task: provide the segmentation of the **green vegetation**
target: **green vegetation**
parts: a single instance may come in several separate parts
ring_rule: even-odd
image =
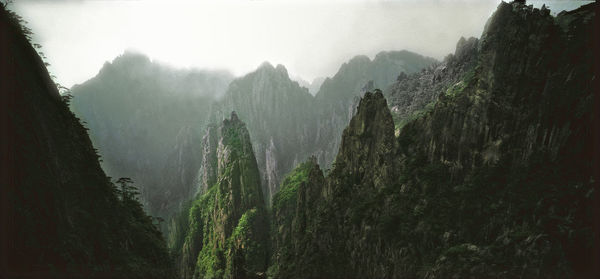
[[[206,135],[220,143],[205,146],[207,172],[214,172],[202,193],[178,209],[183,211],[171,220],[168,250],[155,219],[145,213],[132,179],[122,177],[113,183],[103,172],[85,129],[68,109],[70,95],[59,95],[22,28],[10,22],[4,10],[0,11],[0,41],[23,47],[0,47],[1,57],[19,57],[0,62],[11,63],[9,76],[16,78],[0,101],[0,119],[7,119],[11,134],[3,144],[2,171],[11,168],[10,177],[1,179],[10,223],[7,265],[17,274],[29,272],[60,277],[104,277],[116,274],[129,278],[169,278],[175,275],[172,257],[177,261],[181,278],[502,278],[589,277],[596,259],[588,256],[598,250],[594,228],[596,190],[595,154],[591,154],[595,94],[594,49],[588,48],[596,4],[556,17],[517,3],[501,3],[480,41],[462,39],[459,44],[478,44],[474,67],[450,68],[453,58],[442,67],[401,79],[412,79],[411,89],[441,80],[433,89],[443,88],[434,102],[417,101],[412,109],[392,114],[381,91],[367,92],[345,131],[331,171],[324,177],[315,156],[286,175],[280,186],[261,188],[261,177],[247,126],[234,114]],[[325,82],[316,100],[326,102],[316,116],[336,127],[322,134],[304,109],[314,100],[288,78],[284,67],[263,66],[260,70],[233,82],[222,105],[226,108],[241,107],[243,116],[254,117],[250,126],[256,135],[262,163],[278,159],[284,167],[262,176],[275,183],[279,173],[298,159],[298,155],[338,147],[331,137],[346,119],[349,97],[379,62],[388,66],[392,53],[382,53],[373,61],[359,56],[341,68],[337,76]],[[188,119],[200,105],[187,107],[183,116],[170,110],[188,102],[180,100],[162,108],[167,120],[152,115],[153,101],[143,106],[141,130],[156,128],[160,133],[174,132],[167,123],[173,119]],[[111,126],[130,116],[133,103],[115,103],[103,97],[90,99],[114,110]],[[149,61],[143,57],[127,56],[125,65],[146,69]],[[193,149],[197,134],[188,130],[178,151]],[[134,153],[143,152],[172,141],[143,142]],[[281,95],[303,104],[292,110],[280,105]],[[265,108],[278,107],[257,114],[252,99],[265,100]],[[402,52],[412,64],[432,62],[422,57]],[[100,77],[121,76],[111,65],[102,70]],[[165,202],[180,201],[191,190],[186,187]],[[272,199],[270,215],[263,196],[279,189]],[[117,93],[135,86],[109,83]],[[109,152],[115,162],[126,145]],[[180,170],[198,169],[192,158],[189,166],[178,166]],[[268,98],[255,98],[255,92],[267,92]],[[459,81],[444,74],[456,70]],[[375,72],[380,84],[389,78]],[[303,130],[302,139],[289,136]],[[331,101],[339,97],[346,99],[339,103]]]
[[[3,205],[2,223],[9,225],[3,227],[3,238],[10,241],[10,246],[4,241],[1,248],[3,256],[2,274],[11,277],[72,278],[100,278],[113,277],[117,274],[127,278],[172,278],[175,274],[174,265],[168,253],[165,242],[157,226],[160,220],[147,215],[138,199],[138,192],[131,179],[123,178],[113,182],[102,170],[99,163],[99,156],[90,141],[86,129],[68,108],[69,95],[61,96],[41,57],[29,41],[30,32],[22,25],[18,17],[0,5],[0,57],[11,57],[0,61],[0,68],[9,78],[0,91],[0,118],[6,120],[3,130],[2,145],[3,155],[0,162]]]
[[[393,119],[395,124],[395,129],[396,131],[400,131],[406,124],[414,121],[417,119],[424,117],[426,115],[431,111],[432,111],[435,106],[436,102],[432,102],[432,103],[427,104],[424,109],[417,110],[413,112],[407,117],[402,118],[396,114],[392,114]]]
[[[301,248],[299,245],[305,243],[304,238],[310,236],[309,228],[306,223],[306,214],[310,211],[316,212],[316,208],[311,208],[312,202],[307,199],[312,199],[311,192],[311,185],[309,185],[316,175],[322,177],[322,174],[316,163],[316,158],[312,157],[307,161],[302,163],[295,169],[286,176],[281,186],[281,190],[274,197],[272,207],[271,230],[272,255],[270,265],[266,275],[270,278],[291,278],[297,275],[296,271],[303,266],[308,269],[313,269],[312,265],[304,265],[303,253],[300,250],[308,247]],[[310,273],[303,273],[303,276],[310,277]],[[295,257],[299,261],[294,261]]]
[[[298,188],[301,183],[305,183],[308,179],[308,175],[310,171],[314,166],[314,162],[308,161],[303,163],[302,163],[286,176],[281,185],[279,191],[274,195],[272,205],[272,210],[275,211],[279,210],[282,206],[287,205],[295,205]]]
[[[111,176],[116,177],[129,176],[142,186],[142,197],[150,213],[168,220],[178,212],[180,204],[190,199],[195,193],[194,181],[202,159],[201,145],[204,127],[209,121],[211,111],[210,106],[215,99],[223,94],[232,77],[228,72],[181,69],[175,69],[152,60],[148,57],[138,53],[128,51],[104,64],[96,76],[72,88],[70,104],[72,111],[86,123],[92,142],[103,157],[102,168]],[[165,223],[161,230],[166,233],[168,227]]]
[[[462,92],[465,89],[466,85],[465,81],[460,81],[459,83],[455,84],[448,88],[445,94],[448,97],[452,98],[456,96]]]
[[[180,231],[186,232],[185,241],[181,242],[182,233],[178,234],[171,247],[172,251],[181,251],[179,259],[181,266],[180,275],[184,278],[251,278],[258,277],[266,271],[269,247],[268,238],[268,217],[264,208],[258,170],[245,124],[238,119],[236,114],[232,113],[231,118],[224,120],[219,129],[213,129],[212,132],[219,131],[222,144],[217,147],[215,159],[219,162],[207,162],[218,167],[216,183],[193,202],[189,210],[189,219],[183,224],[177,224],[173,227],[187,227]]]
[[[127,264],[121,271],[131,277],[146,278],[169,278],[174,275],[173,262],[168,253],[166,244],[158,227],[151,216],[149,216],[143,211],[143,207],[138,198],[139,193],[132,180],[128,178],[121,178],[115,183],[120,187],[113,187],[115,194],[119,199],[118,205],[115,216],[115,223],[112,237],[118,241],[118,246],[122,249],[112,250],[111,256],[114,257]],[[148,262],[148,259],[152,260],[152,264]]]
[[[490,21],[478,46],[477,64],[426,109],[416,111],[404,122],[397,138],[390,132],[395,128],[381,93],[366,94],[344,134],[335,165],[324,181],[310,171],[306,181],[301,171],[291,173],[273,205],[273,258],[267,275],[274,278],[554,278],[586,278],[595,273],[595,260],[591,256],[599,247],[594,241],[594,200],[596,195],[593,156],[589,151],[592,145],[592,107],[588,102],[594,96],[593,51],[585,47],[592,31],[595,3],[559,17],[560,21],[547,14],[518,3],[502,3]],[[556,22],[570,25],[557,27]]]

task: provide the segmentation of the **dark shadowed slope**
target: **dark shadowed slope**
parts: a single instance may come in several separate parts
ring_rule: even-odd
[[[144,213],[128,183],[123,182],[120,189],[113,185],[100,167],[97,155],[84,128],[69,110],[66,102],[62,100],[42,61],[23,34],[16,15],[0,7],[0,71],[1,177],[2,235],[1,242],[0,277],[30,276],[34,278],[59,277],[113,277],[166,278],[172,275],[171,263],[167,253],[165,243],[150,217]]]

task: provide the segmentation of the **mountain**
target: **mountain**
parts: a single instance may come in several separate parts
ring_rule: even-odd
[[[228,72],[192,70],[176,70],[152,61],[146,56],[132,52],[126,52],[109,63],[107,62],[96,76],[80,85],[73,86],[71,108],[86,124],[89,129],[92,141],[99,151],[103,159],[102,166],[108,174],[115,177],[128,176],[141,185],[142,197],[151,212],[165,217],[179,208],[180,203],[195,192],[192,181],[196,176],[199,165],[195,160],[201,156],[200,140],[203,134],[203,126],[207,123],[210,105],[215,99],[223,95],[232,77]]]
[[[471,52],[473,64],[459,80],[446,83],[429,108],[403,124],[396,137],[394,118],[381,91],[366,93],[360,101],[357,112],[343,133],[340,149],[332,168],[325,178],[314,160],[300,166],[284,184],[274,199],[273,210],[274,249],[268,276],[275,278],[444,278],[448,277],[497,278],[594,278],[599,271],[594,263],[598,261],[598,173],[594,166],[597,161],[597,94],[595,90],[597,71],[594,36],[597,32],[597,2],[553,17],[548,9],[536,9],[517,2],[501,4],[488,22],[480,39],[470,41],[477,46],[477,52]],[[419,78],[431,81],[431,71],[424,71]],[[395,88],[402,88],[402,79]]]
[[[320,88],[320,87],[325,80],[327,78],[323,77],[318,77],[316,78],[311,82],[305,80],[300,77],[296,76],[292,76],[291,79],[298,82],[300,86],[305,88],[308,89],[309,93],[314,96],[315,95],[316,95]]]
[[[355,107],[355,95],[360,95],[359,90],[350,94],[352,102],[344,96],[341,100],[324,103],[290,78],[284,65],[273,66],[266,62],[253,72],[235,79],[225,72],[191,70],[175,70],[152,61],[146,56],[131,52],[126,52],[110,63],[106,63],[96,77],[72,88],[73,100],[70,107],[89,127],[92,140],[102,156],[102,165],[108,174],[115,177],[128,176],[141,186],[142,200],[151,213],[168,219],[184,207],[184,203],[209,186],[205,171],[212,167],[202,163],[208,149],[201,143],[207,141],[214,145],[216,139],[203,139],[206,125],[225,119],[231,111],[236,111],[247,124],[261,175],[262,189],[267,206],[278,189],[282,178],[298,164],[314,154],[323,165],[330,165],[337,150],[342,129],[349,120]],[[410,73],[434,61],[409,52],[380,52],[372,62],[366,57],[366,70],[356,71],[353,62],[340,68],[340,72],[327,83],[355,89],[357,81],[371,79],[384,84],[391,82],[400,71]],[[323,97],[337,92],[324,90]],[[166,231],[166,222],[161,229]]]
[[[425,57],[409,51],[403,50],[401,51],[386,51],[378,53],[373,60],[366,56],[362,55],[356,56],[342,65],[336,74],[332,77],[325,80],[322,84],[317,96],[319,100],[336,103],[340,100],[348,99],[352,99],[361,92],[364,86],[371,80],[375,88],[387,88],[396,78],[402,72],[408,74],[417,72],[437,61],[433,58]]]
[[[325,77],[318,77],[314,79],[313,80],[307,88],[312,95],[316,95],[320,89],[321,86],[326,79]]]
[[[210,120],[225,119],[223,123],[229,123],[225,115],[232,111],[247,123],[248,141],[255,155],[262,186],[261,190],[266,205],[270,205],[273,196],[279,199],[278,193],[280,182],[290,170],[300,162],[307,160],[312,155],[334,154],[336,145],[319,136],[319,130],[327,128],[338,130],[343,128],[329,126],[319,127],[322,122],[319,118],[323,109],[328,109],[295,81],[291,80],[285,67],[281,65],[273,66],[266,61],[255,71],[232,81],[223,97],[212,105]],[[195,264],[199,256],[207,258],[207,252],[200,252],[207,244],[203,239],[204,247],[197,243],[203,238],[200,234],[189,235],[196,221],[206,225],[227,222],[223,220],[195,221],[187,218],[189,212],[202,208],[202,212],[212,212],[214,186],[224,179],[220,173],[223,168],[218,150],[224,142],[222,125],[209,124],[202,140],[201,161],[195,188],[200,189],[202,197],[182,207],[182,212],[170,220],[169,235],[169,245],[174,253],[179,255],[183,277],[195,276],[200,273],[206,276],[223,276],[219,271],[228,269],[223,260],[209,268],[203,263],[203,267]],[[231,236],[227,232],[219,238],[226,239]],[[383,61],[386,55],[380,55],[377,61]],[[259,272],[266,272],[266,267],[262,269],[253,269]],[[346,125],[343,121],[329,124]],[[225,247],[224,244],[215,244],[211,242],[213,246]],[[257,229],[268,229],[267,224]],[[316,164],[318,157],[311,157]],[[228,216],[234,220],[240,216]],[[385,71],[373,66],[381,72]],[[319,141],[327,144],[319,145]],[[348,117],[344,111],[344,117]]]
[[[405,124],[431,108],[428,104],[433,104],[440,94],[451,87],[458,89],[464,87],[464,83],[461,83],[465,76],[474,74],[477,59],[478,49],[478,39],[472,37],[468,39],[462,38],[457,42],[455,53],[449,55],[440,63],[435,63],[419,72],[408,75],[404,73],[400,73],[397,78],[383,93],[387,100],[394,119],[397,124],[396,127],[397,132]]]
[[[135,189],[128,179],[121,179],[114,183],[105,175],[100,166],[97,154],[84,127],[68,108],[68,97],[60,95],[41,59],[25,36],[31,32],[20,24],[20,18],[0,4],[0,56],[4,58],[0,62],[0,116],[2,133],[1,142],[0,170],[2,206],[1,278],[112,278],[118,275],[130,278],[173,278],[174,270],[164,240],[153,219],[145,213],[135,196]]]
[[[235,111],[247,122],[263,183],[263,192],[268,205],[277,191],[284,175],[289,172],[299,163],[314,155],[324,165],[330,165],[339,144],[339,135],[353,114],[355,97],[361,94],[360,90],[353,91],[345,96],[344,90],[354,90],[362,82],[366,83],[369,79],[386,85],[392,82],[399,72],[412,73],[435,61],[407,51],[398,52],[380,52],[372,62],[365,56],[358,56],[342,66],[334,78],[325,81],[318,95],[314,97],[304,88],[290,78],[284,66],[280,65],[274,67],[266,61],[257,70],[231,82],[223,98],[212,109],[216,119],[222,119],[231,111]]]
[[[298,83],[290,79],[284,66],[280,65],[274,67],[266,61],[255,71],[243,77],[232,81],[222,100],[216,106],[220,115],[216,119],[223,119],[225,114],[235,110],[247,123],[263,183],[263,193],[269,205],[271,196],[277,191],[282,176],[299,162],[305,160],[313,147],[314,132],[315,128],[312,120],[314,116],[314,99],[305,88],[300,87]]]
[[[316,102],[320,105],[317,118],[317,136],[315,145],[319,147],[316,154],[319,163],[328,169],[337,153],[343,129],[347,126],[350,120],[355,113],[359,98],[367,91],[377,88],[386,88],[394,82],[398,75],[415,73],[437,62],[435,59],[426,57],[407,51],[399,51],[379,52],[372,61],[366,56],[357,56],[342,65],[334,76],[323,81],[319,91],[316,95]]]
[[[209,165],[216,166],[206,172],[212,172],[214,184],[209,186],[207,190],[192,203],[188,212],[183,212],[184,218],[179,218],[184,222],[179,231],[173,239],[173,250],[180,255],[180,270],[183,278],[247,278],[260,277],[266,271],[268,259],[268,218],[261,188],[260,175],[250,139],[250,135],[245,125],[234,112],[229,119],[225,119],[218,128],[209,128],[207,137],[217,138],[218,142],[209,153],[214,154]]]

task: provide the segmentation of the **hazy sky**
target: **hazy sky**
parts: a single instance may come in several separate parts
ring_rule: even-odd
[[[106,61],[110,61],[127,49],[145,53],[153,59],[178,67],[226,69],[239,76],[253,70],[264,61],[285,65],[290,74],[310,81],[316,77],[333,75],[342,63],[356,55],[363,54],[373,57],[378,51],[406,49],[439,59],[453,51],[460,36],[480,36],[486,21],[498,5],[499,0],[469,1],[435,0],[429,1],[406,0],[386,1],[353,0],[349,1],[220,0],[216,1],[154,0],[69,0],[55,1],[33,0],[16,0],[12,8],[24,18],[34,33],[33,42],[41,44],[50,66],[49,70],[62,85],[69,87],[93,77]]]

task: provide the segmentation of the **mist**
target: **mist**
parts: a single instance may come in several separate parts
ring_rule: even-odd
[[[598,94],[598,3],[589,1],[529,0],[221,0],[0,0],[0,160],[3,237],[0,247],[0,274],[17,277],[190,279],[195,278],[588,278],[599,278],[598,207]]]
[[[485,22],[497,5],[499,1],[393,1],[389,2],[369,1],[300,2],[288,1],[125,1],[20,1],[13,4],[16,11],[27,21],[34,32],[33,42],[40,43],[50,65],[49,70],[62,85],[69,87],[93,77],[103,64],[129,49],[146,54],[153,59],[181,68],[226,69],[238,76],[253,70],[264,61],[285,65],[292,75],[310,81],[317,77],[333,75],[342,63],[356,55],[363,54],[372,57],[379,51],[406,49],[439,59],[452,52],[460,36],[480,36]]]
[[[373,56],[381,50],[408,50],[439,59],[453,51],[459,37],[480,36],[486,21],[498,5],[499,0],[473,1],[415,1],[411,0],[385,1],[282,1],[154,1],[150,0],[98,1],[62,1],[22,0],[12,4],[34,32],[33,41],[42,45],[51,72],[62,85],[69,87],[93,77],[106,61],[110,61],[128,49],[146,54],[152,59],[180,68],[225,69],[240,77],[265,61],[285,65],[291,75],[311,82],[315,78],[333,75],[342,63],[357,55]],[[540,7],[543,2],[555,10],[573,8],[588,1],[529,1]]]

